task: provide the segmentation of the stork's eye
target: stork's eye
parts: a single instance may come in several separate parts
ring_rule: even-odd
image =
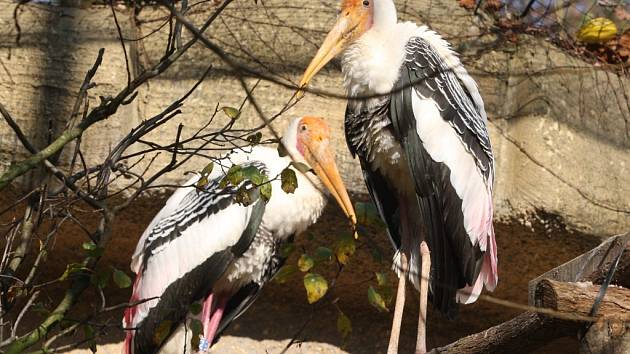
[[[368,0],[364,0],[363,3],[364,6],[367,7],[371,4],[370,3]]]

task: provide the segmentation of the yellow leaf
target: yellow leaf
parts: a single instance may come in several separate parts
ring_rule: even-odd
[[[382,296],[371,286],[368,289],[368,299],[370,303],[380,311],[384,311],[388,312],[388,309]]]
[[[386,273],[378,272],[375,273],[378,286],[384,286],[387,284],[388,278]]]
[[[327,280],[320,275],[315,273],[307,273],[304,277],[304,286],[306,290],[307,294],[307,299],[310,304],[314,303],[321,299],[326,293],[328,289],[328,284]]]
[[[276,274],[273,279],[277,282],[281,284],[285,283],[290,277],[292,275],[296,273],[298,268],[294,265],[284,265]]]
[[[284,192],[289,194],[294,192],[298,185],[297,178],[295,173],[296,172],[291,169],[287,167],[281,173],[281,187]]]
[[[214,166],[214,163],[211,161],[205,166],[201,173],[203,177],[204,176],[207,176],[211,174],[213,170]]]
[[[606,18],[600,17],[587,21],[577,33],[577,39],[582,42],[595,44],[598,43],[603,43],[614,38],[617,34],[617,28],[614,22]]]
[[[307,272],[313,267],[315,263],[313,258],[312,258],[306,254],[302,254],[298,261],[298,268],[303,272]]]
[[[222,111],[230,118],[232,119],[236,119],[239,117],[240,113],[241,112],[237,109],[233,107],[221,107]]]
[[[338,332],[342,335],[343,338],[346,338],[352,331],[352,327],[350,319],[342,312],[340,310],[339,315],[337,321],[337,328]]]
[[[349,235],[344,235],[338,240],[336,250],[336,255],[339,262],[344,265],[348,264],[350,258],[354,253],[356,249],[355,241],[353,237]]]

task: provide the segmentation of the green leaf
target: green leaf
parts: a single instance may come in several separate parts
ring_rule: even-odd
[[[200,189],[203,189],[207,186],[209,182],[208,177],[212,172],[214,167],[214,164],[211,160],[204,168],[201,172],[201,176],[199,180],[198,181],[197,180],[196,187]]]
[[[388,312],[388,309],[384,300],[382,296],[371,286],[368,289],[368,299],[370,303],[371,304],[380,311],[383,311]]]
[[[277,149],[278,153],[279,156],[282,157],[288,156],[288,152],[282,143],[280,142],[278,145]]]
[[[242,206],[247,206],[251,205],[254,201],[250,192],[247,187],[243,185],[237,191],[235,197],[235,201],[238,203],[244,205]]]
[[[90,280],[93,285],[101,289],[104,289],[108,284],[110,276],[110,271],[107,269],[101,269],[103,270],[96,271],[92,274]]]
[[[87,324],[83,326],[84,338],[85,338],[90,350],[93,352],[91,353],[96,353],[97,349],[95,339],[95,332],[92,326],[91,326]]]
[[[386,273],[380,272],[375,272],[377,283],[379,287],[386,286],[388,282],[388,277]]]
[[[279,269],[279,270],[276,274],[273,279],[277,282],[281,284],[285,283],[293,274],[297,273],[298,270],[296,266],[291,264],[292,265],[285,265]]]
[[[82,244],[82,248],[87,251],[92,251],[96,249],[97,247],[97,245],[92,241],[87,241]]]
[[[355,253],[356,247],[354,238],[350,235],[342,235],[337,242],[336,249],[336,256],[339,262],[344,265],[348,264],[351,256]]]
[[[297,178],[294,170],[291,169],[287,167],[281,173],[281,186],[282,190],[286,193],[294,193],[295,190],[298,186]]]
[[[214,163],[212,161],[208,163],[201,172],[201,175],[204,176],[209,176],[212,172],[214,167]]]
[[[389,306],[392,303],[394,296],[393,288],[389,285],[384,285],[386,286],[379,287],[379,292],[384,300],[385,304]]]
[[[247,141],[254,145],[260,143],[260,142],[262,138],[262,134],[261,132],[257,132],[257,133],[250,135],[246,138]]]
[[[197,181],[196,186],[199,189],[205,189],[205,188],[208,184],[209,181],[208,180],[207,176],[203,176]]]
[[[86,252],[89,257],[94,257],[94,258],[102,256],[104,252],[104,248],[100,247],[92,241],[87,241],[82,244],[82,248],[87,251]]]
[[[234,186],[236,186],[240,184],[244,179],[244,177],[242,171],[242,167],[239,165],[233,165],[228,171],[226,174],[227,175],[223,178],[225,179]]]
[[[233,119],[237,119],[240,115],[240,111],[237,109],[233,107],[222,107],[221,109],[229,118]]]
[[[201,321],[197,319],[192,319],[190,322],[190,328],[192,333],[191,338],[191,348],[198,348],[199,346],[200,337],[203,333],[203,325]],[[191,352],[195,352],[197,351],[193,351]]]
[[[159,324],[153,335],[153,342],[159,347],[169,334],[171,329],[172,323],[172,321],[168,320],[164,320],[159,323]]]
[[[320,246],[315,251],[315,257],[314,257],[317,262],[327,261],[331,261],[333,257],[334,253],[331,249],[326,247]]]
[[[326,279],[320,275],[315,273],[307,273],[304,277],[304,286],[306,290],[307,294],[307,299],[310,304],[314,303],[321,299],[326,293],[328,289],[328,283]]]
[[[262,183],[263,178],[265,175],[260,171],[258,167],[254,166],[248,166],[241,169],[241,173],[244,179],[248,179],[249,180],[255,184],[259,184]]]
[[[337,320],[337,329],[344,339],[352,332],[352,327],[350,319],[342,312],[340,310],[339,313]]]
[[[194,315],[198,315],[202,310],[202,305],[196,301],[189,306],[189,312]]]
[[[303,272],[307,272],[311,269],[312,269],[315,264],[315,262],[313,258],[306,254],[302,254],[298,261],[298,266],[299,270]]]
[[[259,190],[261,198],[265,201],[269,201],[272,195],[272,187],[271,183],[269,183],[268,179],[265,175],[264,182],[260,185]]]
[[[117,268],[112,267],[112,278],[115,284],[120,288],[126,288],[130,287],[132,283],[131,279],[127,274],[122,271],[117,269]]]

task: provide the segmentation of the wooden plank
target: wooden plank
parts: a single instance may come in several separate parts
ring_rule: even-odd
[[[553,280],[545,279],[538,283],[536,294],[536,298],[541,307],[551,309],[572,316],[576,316],[589,317],[594,302],[599,294],[601,286],[587,282],[561,282]],[[616,286],[609,286],[605,295],[600,304],[596,317],[604,317],[608,320],[626,321],[630,321],[630,289]]]
[[[595,280],[601,278],[602,270],[607,270],[614,259],[630,242],[630,232],[624,235],[620,235],[611,237],[592,250],[543,274],[529,282],[528,287],[529,295],[528,300],[530,306],[536,306],[535,301],[535,291],[538,284],[541,280],[546,278],[562,282],[573,282],[589,280]],[[595,275],[601,275],[597,278]]]

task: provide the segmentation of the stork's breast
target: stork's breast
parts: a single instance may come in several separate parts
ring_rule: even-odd
[[[383,129],[375,134],[370,135],[370,147],[368,161],[371,169],[379,171],[398,191],[404,195],[413,195],[416,191],[412,180],[405,153],[399,142],[394,136],[389,129]]]

